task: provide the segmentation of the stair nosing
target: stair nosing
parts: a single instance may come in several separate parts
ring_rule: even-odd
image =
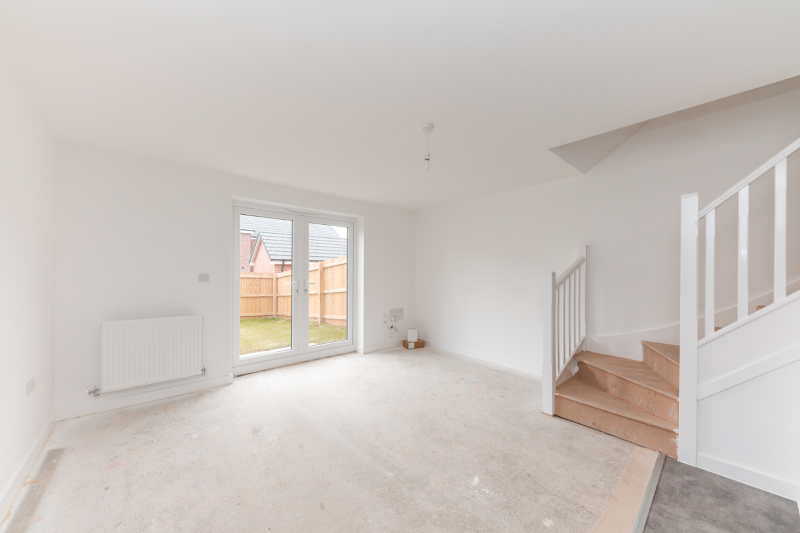
[[[606,412],[612,415],[621,417],[636,422],[640,423],[665,431],[672,432],[678,435],[678,424],[666,420],[658,417],[612,394],[592,386],[587,383],[586,385],[596,389],[602,393],[607,394],[616,400],[640,410],[647,415],[661,423],[651,423],[649,419],[641,420],[622,413],[618,413],[612,412],[600,406],[594,404],[556,391],[555,395],[574,402]],[[663,427],[663,425],[669,425],[675,427]],[[575,377],[570,379],[579,379]]]
[[[651,345],[654,344],[667,344],[665,343],[654,343],[651,341],[645,341],[643,340],[639,342],[645,346],[652,350],[661,356],[669,362],[674,365],[679,367],[680,363],[675,361],[670,357],[662,352],[657,348]]]
[[[653,387],[630,378],[631,377],[624,376],[618,373],[599,366],[589,361],[580,360],[580,361],[601,371],[615,376],[616,377],[652,391],[665,396],[678,402],[679,396],[666,392],[655,389]],[[675,386],[665,379],[656,372],[652,372],[657,376],[663,380],[666,383],[672,386]],[[595,353],[593,352],[581,352],[584,353]],[[576,354],[577,358],[580,354]],[[603,353],[598,355],[604,355]]]

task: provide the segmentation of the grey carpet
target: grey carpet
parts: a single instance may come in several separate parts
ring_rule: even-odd
[[[761,532],[780,533],[785,532],[800,533],[800,513],[796,502],[766,492],[712,473],[680,463],[668,457],[663,468],[645,528],[645,533],[748,533]]]

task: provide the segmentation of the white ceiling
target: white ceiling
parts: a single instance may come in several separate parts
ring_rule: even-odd
[[[683,0],[422,1],[292,0],[0,0],[0,51],[58,138],[411,209],[507,190],[579,174],[548,149],[800,74],[800,5],[799,1]],[[432,171],[423,172],[425,142],[421,124],[436,123],[430,138]]]

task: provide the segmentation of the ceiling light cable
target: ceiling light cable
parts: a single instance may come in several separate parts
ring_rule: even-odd
[[[426,171],[430,171],[430,153],[429,138],[429,134],[432,130],[434,126],[430,123],[427,123],[422,126],[422,130],[426,133],[426,141],[427,149],[424,161],[424,166]]]

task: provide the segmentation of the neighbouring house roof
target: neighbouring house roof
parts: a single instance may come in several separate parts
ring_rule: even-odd
[[[240,229],[251,234],[262,243],[272,261],[291,261],[292,247],[292,221],[246,215],[240,215]],[[342,257],[347,255],[347,239],[340,236],[332,226],[312,223],[309,226],[309,261],[319,261]]]

